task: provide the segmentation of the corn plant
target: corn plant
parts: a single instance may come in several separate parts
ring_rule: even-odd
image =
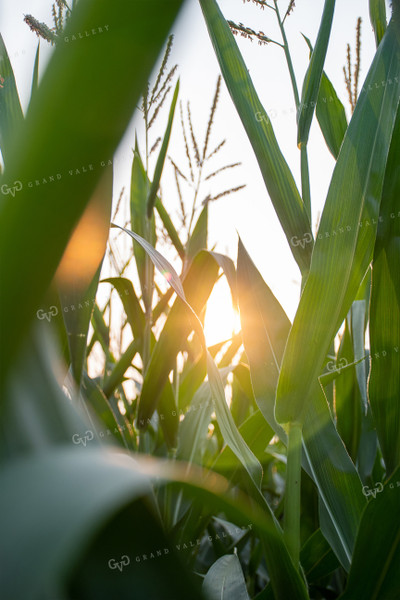
[[[214,190],[220,172],[239,166],[211,162],[222,155],[224,143],[212,139],[221,81],[217,83],[202,144],[195,132],[195,116],[181,98],[175,67],[167,67],[173,38],[167,36],[181,3],[156,0],[106,3],[82,0],[71,8],[63,0],[53,5],[53,29],[27,15],[28,26],[56,47],[48,68],[38,83],[39,48],[35,61],[31,102],[23,115],[11,64],[0,36],[1,73],[5,85],[0,91],[0,146],[4,162],[1,178],[1,416],[0,517],[3,545],[0,590],[6,599],[196,598],[387,599],[399,597],[399,403],[400,344],[398,216],[400,119],[399,112],[400,5],[393,0],[391,21],[387,25],[384,1],[370,0],[370,15],[378,48],[361,91],[350,84],[350,51],[346,74],[352,111],[351,121],[323,68],[336,6],[334,0],[326,0],[316,43],[307,40],[311,56],[300,94],[284,26],[295,4],[293,0],[284,12],[278,1],[252,0],[259,6],[276,14],[282,41],[225,19],[215,0],[199,0],[225,83],[251,143],[266,186],[302,276],[302,295],[292,324],[239,239],[237,261],[207,248],[208,204],[244,187]],[[302,190],[298,189],[232,33],[258,38],[267,54],[269,42],[279,44],[286,57],[297,115]],[[314,112],[336,164],[317,232],[313,235],[307,145]],[[221,274],[227,279],[241,319],[241,333],[216,346],[207,348],[203,326],[206,303]],[[132,170],[128,205],[122,190],[112,219],[113,155],[137,105],[144,115],[144,137],[132,141]],[[172,129],[180,125],[188,164],[177,162],[170,144]],[[176,184],[178,216],[162,181],[167,167],[172,169]],[[100,23],[108,25],[89,40],[72,38]],[[146,84],[162,46],[166,47],[157,76]],[[133,242],[125,257],[120,250],[123,238]],[[169,112],[158,136],[164,104]]]

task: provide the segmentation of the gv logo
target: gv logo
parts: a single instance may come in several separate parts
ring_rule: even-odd
[[[293,246],[300,246],[304,249],[306,244],[311,243],[313,238],[311,233],[306,233],[300,240],[297,236],[293,236],[290,241]]]
[[[23,186],[21,181],[14,181],[14,185],[10,187],[5,184],[4,183],[1,187],[1,191],[3,195],[7,195],[11,193],[12,196],[15,197],[16,192],[21,191]]]
[[[42,320],[45,318],[50,322],[52,317],[57,315],[58,314],[58,310],[56,306],[51,306],[48,312],[45,312],[41,309],[38,310],[36,314],[38,319]]]
[[[343,368],[347,366],[348,364],[347,358],[341,358],[337,364],[335,361],[329,361],[326,366],[328,371],[336,371],[340,374]]]
[[[108,561],[108,564],[109,568],[113,570],[117,568],[122,572],[122,571],[124,567],[129,565],[130,564],[130,560],[128,556],[126,555],[122,555],[120,561],[117,561],[113,558]]]
[[[362,491],[362,493],[368,498],[371,494],[375,500],[377,493],[382,492],[383,490],[383,484],[380,482],[378,482],[373,489],[372,489],[367,486],[363,486]]]
[[[83,444],[84,447],[86,447],[87,442],[93,440],[94,436],[93,432],[89,430],[87,430],[84,436],[80,436],[79,434],[75,434],[72,436],[72,440],[74,444]]]

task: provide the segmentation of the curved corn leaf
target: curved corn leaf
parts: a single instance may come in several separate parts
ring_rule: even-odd
[[[145,418],[152,415],[157,403],[157,397],[171,370],[172,366],[168,363],[172,355],[173,360],[190,332],[194,329],[200,338],[203,350],[206,354],[208,378],[212,393],[218,423],[225,441],[230,447],[248,472],[255,486],[259,490],[262,478],[262,468],[258,461],[240,435],[227,404],[224,389],[219,371],[212,357],[207,348],[201,323],[196,314],[198,310],[198,304],[203,305],[211,292],[217,275],[216,264],[212,268],[208,263],[207,268],[208,273],[212,273],[211,284],[206,291],[202,290],[202,297],[195,293],[192,285],[190,290],[193,295],[193,302],[189,296],[187,300],[179,277],[170,263],[145,240],[133,232],[122,229],[142,245],[155,265],[161,272],[178,295],[177,311],[171,310],[168,320],[168,327],[163,328],[163,340],[161,344],[161,336],[152,354],[150,364],[146,372],[139,406],[138,421],[139,427],[143,427]],[[199,274],[198,264],[204,264],[205,257],[211,258],[212,254],[204,251],[197,254],[198,263],[194,260],[185,280],[195,279],[196,287],[204,284],[203,279]],[[178,324],[175,316],[181,312],[180,300],[183,302],[186,323],[179,319]],[[163,345],[172,343],[175,347],[175,353],[164,352]],[[155,368],[157,378],[152,374]],[[212,262],[217,263],[213,257]]]
[[[5,376],[13,357],[44,294],[52,279],[71,234],[104,171],[104,165],[113,155],[131,118],[138,99],[181,4],[181,0],[172,0],[166,3],[162,0],[132,1],[116,0],[111,4],[102,0],[89,0],[76,4],[65,30],[65,37],[92,28],[94,23],[106,23],[103,34],[69,44],[62,42],[57,44],[14,145],[2,185],[14,186],[14,180],[22,183],[17,202],[8,194],[2,202],[0,232],[0,259],[2,299],[2,310],[0,316],[0,332],[9,343],[0,351],[1,377]],[[30,294],[14,294],[15,273],[19,273]],[[112,85],[107,84],[108,77],[112,77]],[[30,182],[43,182],[39,185]]]
[[[344,106],[338,97],[334,87],[324,71],[322,73],[316,106],[316,116],[326,143],[334,158],[337,159],[348,125]],[[303,33],[303,36],[312,52],[312,46],[310,41]]]
[[[95,549],[88,549],[96,563],[86,565],[87,581],[82,591],[70,597],[95,597],[103,600],[116,592],[120,598],[129,587],[135,587],[135,598],[161,597],[166,588],[175,597],[201,597],[172,555],[164,556],[157,570],[157,579],[151,575],[154,567],[135,563],[134,558],[154,546],[164,548],[168,545],[157,519],[142,502],[143,497],[151,494],[150,480],[133,460],[118,453],[96,449],[72,446],[53,448],[51,453],[28,456],[0,470],[0,479],[3,491],[0,499],[2,543],[6,549],[0,580],[1,597],[17,600],[42,597],[55,585],[61,590],[65,584],[65,573],[77,579],[73,584],[79,590],[81,576],[72,570],[82,560],[81,551],[120,509],[134,502],[133,506],[125,512],[120,527],[115,520],[107,539],[94,544]],[[110,571],[110,559],[118,560],[121,554],[129,556],[130,568],[125,569],[120,585],[115,577],[106,576]],[[136,535],[129,540],[125,535],[127,522],[134,524]],[[24,577],[14,578],[22,559],[25,565]],[[105,549],[102,556],[95,555],[101,548]],[[151,544],[145,543],[150,534]],[[97,589],[99,578],[102,585]]]
[[[335,0],[325,0],[323,13],[317,39],[304,80],[302,90],[301,101],[298,113],[298,135],[297,142],[299,147],[307,144],[312,120],[318,96],[323,69],[329,41],[333,18],[335,5]]]
[[[23,121],[23,115],[18,92],[13,71],[5,45],[1,33],[0,35],[0,93],[0,148],[5,166],[7,169],[11,151],[11,147],[15,142],[17,130],[21,125]],[[2,194],[6,193],[5,188],[2,188]]]
[[[199,0],[215,52],[226,84],[254,151],[267,189],[290,246],[292,253],[302,272],[306,272],[309,268],[313,239],[309,221],[302,201],[291,172],[277,142],[271,123],[260,101],[233,35],[215,0]],[[304,236],[308,243],[303,243]]]
[[[400,407],[399,403],[400,389],[400,274],[399,270],[400,250],[400,213],[399,208],[400,180],[400,110],[399,110],[393,135],[386,170],[372,271],[372,285],[370,309],[370,335],[371,353],[370,374],[368,391],[371,407],[380,445],[388,474],[392,473],[400,464]]]
[[[348,129],[336,164],[320,224],[310,270],[286,347],[278,384],[275,411],[277,421],[281,423],[303,420],[308,408],[309,398],[315,394],[319,385],[318,380],[326,354],[357,293],[358,289],[372,259],[385,167],[400,95],[399,61],[400,55],[400,26],[397,19],[392,19],[374,59]],[[377,81],[385,81],[385,86],[371,87]]]
[[[363,491],[370,494],[371,499],[363,514],[359,529],[351,567],[346,588],[344,594],[340,596],[340,600],[361,600],[394,599],[400,597],[399,565],[400,561],[400,472],[398,468],[384,487],[381,481],[372,488],[364,487]]]
[[[208,600],[231,600],[233,597],[236,600],[250,600],[247,590],[244,575],[237,554],[233,554],[223,556],[216,561],[211,567],[207,573],[203,581],[202,590]]]
[[[156,202],[156,197],[160,182],[164,165],[169,143],[176,106],[179,90],[179,79],[178,79],[171,104],[167,126],[159,154],[157,160],[153,179],[147,199],[147,216],[149,219],[152,215],[154,206]]]
[[[386,20],[386,9],[385,0],[369,0],[369,11],[371,24],[373,28],[377,47],[380,43],[383,37],[386,30],[387,25]]]

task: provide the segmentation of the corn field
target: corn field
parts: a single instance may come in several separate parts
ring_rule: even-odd
[[[0,268],[1,274],[0,345],[0,599],[5,600],[326,600],[400,600],[400,1],[366,0],[377,47],[363,84],[359,83],[361,22],[357,22],[355,51],[348,50],[344,76],[349,98],[342,101],[324,69],[331,32],[341,24],[334,18],[335,0],[318,1],[323,14],[316,39],[303,42],[310,59],[305,73],[295,73],[285,28],[296,3],[283,0],[251,0],[277,22],[279,41],[223,15],[217,0],[197,0],[221,74],[203,93],[210,114],[201,140],[194,133],[195,113],[180,91],[179,65],[171,65],[172,29],[184,0],[55,1],[52,25],[25,14],[25,22],[38,43],[28,108],[23,112],[9,53],[0,34]],[[294,320],[290,320],[238,236],[236,256],[218,253],[208,240],[210,206],[230,195],[246,194],[246,172],[225,158],[230,136],[215,142],[214,133],[222,85],[228,91],[265,184],[265,200],[273,206],[301,278],[301,294]],[[259,96],[237,42],[240,35],[258,42],[267,61],[269,44],[279,45],[286,60],[296,114],[300,186],[281,150],[266,105],[269,99]],[[318,127],[335,164],[316,232],[313,228],[308,143],[312,124]],[[221,279],[228,283],[234,309],[240,314],[240,330],[223,342],[209,346],[204,331],[206,304]],[[112,206],[115,153],[136,110],[142,120],[142,130],[132,140],[130,189],[118,190],[119,202]],[[48,66],[39,78],[40,47],[48,43],[54,47]],[[242,183],[221,189],[221,177],[236,172]],[[168,173],[173,180],[177,211],[171,209],[170,186],[162,185]],[[183,141],[184,159],[170,142],[177,129]],[[112,84],[104,86],[104,73],[111,74]],[[347,119],[344,103],[348,100],[352,113]]]

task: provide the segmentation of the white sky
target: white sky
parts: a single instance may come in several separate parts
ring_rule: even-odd
[[[238,232],[262,275],[292,319],[297,308],[300,286],[300,276],[270,201],[249,142],[223,83],[210,148],[226,137],[226,145],[214,167],[241,161],[242,166],[218,180],[211,180],[213,193],[245,183],[246,189],[209,205],[209,242],[217,245],[217,250],[228,254],[235,260]],[[174,27],[175,41],[170,64],[177,63],[181,82],[180,100],[190,100],[195,131],[202,145],[219,69],[197,0],[187,0],[179,18]],[[269,115],[282,151],[300,188],[299,166],[300,154],[296,145],[296,128],[293,98],[283,51],[273,44],[262,46],[237,36],[237,40],[261,100]],[[23,15],[29,13],[51,25],[51,0],[0,0],[0,17],[1,31],[13,65],[22,102],[24,108],[29,97],[32,71],[37,39],[23,21]],[[375,51],[375,42],[369,19],[367,0],[337,0],[332,33],[325,69],[350,115],[342,70],[346,57],[346,43],[355,46],[355,27],[358,16],[362,16],[361,86]],[[297,0],[295,9],[285,23],[300,94],[308,59],[308,50],[300,32],[306,35],[315,43],[323,6],[323,0]],[[314,118],[309,144],[313,229],[325,199],[334,162],[324,143],[318,124]],[[226,18],[264,32],[268,37],[281,41],[273,12],[239,0],[219,0],[219,5]],[[129,189],[131,160],[135,126],[141,131],[140,115],[133,118],[119,149],[116,163],[114,196],[118,198],[122,185]],[[169,151],[180,165],[185,166],[178,111]],[[163,186],[164,205],[173,213],[177,208],[177,195],[168,173]],[[167,108],[160,115],[155,136],[164,134]],[[52,49],[42,41],[42,70]],[[281,14],[285,13],[288,1],[280,0]],[[143,137],[141,147],[144,154]]]

